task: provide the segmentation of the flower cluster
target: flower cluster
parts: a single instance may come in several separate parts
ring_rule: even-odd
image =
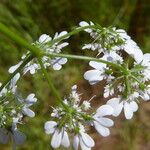
[[[23,118],[25,115],[30,117],[34,117],[35,115],[34,113],[29,107],[33,105],[37,100],[34,94],[30,94],[26,99],[22,98],[18,93],[17,86],[16,84],[20,77],[20,75],[18,72],[11,80],[8,85],[4,87],[0,93],[0,143],[6,144],[10,141],[9,140],[13,141],[13,146],[15,149],[16,145],[18,145],[23,144],[26,138],[26,136],[17,129],[18,124],[22,124],[23,122]]]
[[[105,64],[100,62],[90,61],[89,64],[93,69],[85,72],[84,77],[91,85],[96,84],[101,81],[105,79],[106,81],[106,85],[104,88],[104,97],[106,98],[113,95],[114,93],[118,93],[118,97],[113,98],[108,101],[107,104],[113,107],[115,111],[113,115],[118,116],[121,112],[124,107],[124,112],[126,119],[131,119],[133,115],[133,112],[137,111],[138,107],[137,102],[142,99],[145,100],[150,100],[150,87],[149,83],[150,77],[150,54],[144,54],[133,40],[127,34],[124,30],[120,29],[112,28],[101,28],[95,30],[88,29],[84,30],[89,33],[95,41],[91,44],[87,44],[82,48],[85,49],[98,50],[98,54],[97,58],[107,61],[114,64],[114,65]],[[80,22],[80,26],[89,26],[90,24],[84,21]],[[125,51],[128,55],[128,60],[121,54]],[[121,66],[118,68],[114,68],[115,64]]]
[[[113,27],[104,28],[100,27],[99,28],[94,30],[90,29],[85,29],[86,33],[87,31],[93,39],[94,40],[93,42],[89,44],[85,44],[82,49],[90,49],[93,51],[97,50],[98,51],[98,55],[102,54],[105,55],[101,58],[112,62],[116,62],[122,63],[123,59],[122,60],[121,52],[124,51],[135,59],[138,63],[142,61],[143,54],[139,47],[137,45],[125,31],[126,30],[121,29],[117,29]],[[90,24],[84,21],[80,22],[79,25],[83,27],[86,26],[94,25],[91,21]]]
[[[68,147],[70,146],[70,142],[68,133],[70,133],[70,136],[74,136],[73,141],[73,149],[78,150],[79,144],[81,148],[83,150],[87,149],[91,149],[95,144],[94,140],[86,133],[89,126],[93,126],[97,131],[99,134],[105,137],[109,135],[110,133],[108,126],[109,127],[113,126],[113,122],[111,119],[107,118],[108,115],[112,115],[114,111],[112,107],[108,105],[104,105],[100,107],[95,111],[93,112],[91,107],[90,105],[90,101],[81,101],[80,96],[81,95],[77,93],[77,87],[75,84],[72,88],[72,91],[69,97],[64,99],[63,104],[58,107],[54,108],[53,109],[53,113],[52,111],[51,116],[52,120],[46,122],[44,127],[47,134],[52,134],[52,137],[51,144],[53,148],[57,148],[61,145],[67,148]]]
[[[63,36],[67,34],[67,31],[63,31],[58,34],[59,33],[55,33],[53,40],[49,35],[45,34],[41,35],[38,40],[34,43],[32,44],[38,47],[44,51],[44,52],[48,54],[51,53],[60,53],[62,49],[68,45],[70,43],[64,42],[57,42],[51,45],[50,42],[53,42],[51,41],[56,40],[63,37]],[[65,63],[67,62],[67,58],[63,58],[59,57],[51,58],[47,56],[43,56],[42,58],[42,62],[45,68],[50,67],[51,67],[55,70],[60,70]],[[30,74],[35,74],[37,70],[41,69],[41,67],[38,62],[37,58],[35,58],[30,61],[30,63],[29,61],[23,69],[23,74],[27,74],[25,73],[30,72]],[[9,72],[9,73],[13,73],[23,62],[26,57],[31,53],[28,50],[27,54],[23,55],[22,58],[22,59],[17,65],[10,67]]]

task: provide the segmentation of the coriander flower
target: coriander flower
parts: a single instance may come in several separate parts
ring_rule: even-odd
[[[123,109],[124,111],[124,112],[126,119],[131,119],[133,117],[133,113],[137,111],[138,110],[138,106],[136,102],[134,101],[137,96],[138,95],[134,94],[133,95],[129,97],[131,98],[126,100],[124,99],[120,98],[122,97],[114,98],[110,99],[107,103],[107,105],[109,105],[114,108],[114,113],[112,115],[116,117],[119,116],[119,115]]]
[[[19,99],[19,100],[23,106],[22,108],[22,112],[25,116],[26,115],[30,117],[34,117],[35,115],[35,113],[28,107],[30,107],[35,103],[37,102],[37,98],[35,98],[35,94],[31,93],[33,94],[28,95],[28,96],[25,100]]]
[[[0,92],[0,97],[4,97],[3,96],[5,97],[6,96],[8,92],[14,94],[16,93],[17,85],[16,86],[18,79],[19,81],[20,75],[18,72],[9,82],[8,85],[5,86]],[[1,85],[0,84],[0,86],[1,86]]]
[[[95,146],[95,143],[93,139],[86,133],[85,134],[85,130],[81,129],[81,125],[79,128],[79,133],[74,136],[73,142],[73,146],[74,150],[78,150],[79,146],[80,143],[81,150],[91,150],[91,148]],[[83,126],[82,128],[84,128]]]
[[[51,142],[51,146],[54,148],[57,148],[61,146],[59,145],[61,145],[67,148],[70,146],[70,143],[68,135],[64,127],[61,129],[60,130],[57,126],[59,125],[54,121],[47,121],[44,126],[44,127],[46,134],[53,134]]]
[[[103,80],[103,79],[107,78],[107,74],[105,74],[105,72],[107,68],[106,69],[106,64],[101,63],[93,61],[90,61],[89,65],[95,69],[91,70],[90,70],[86,72],[85,71],[84,77],[87,81],[88,80],[91,85],[98,83],[98,82]]]
[[[92,126],[94,126],[98,133],[105,137],[110,135],[110,132],[108,127],[110,127],[114,125],[113,121],[105,116],[112,115],[114,112],[114,110],[111,106],[107,105],[103,105],[101,106],[97,109],[95,114],[93,116],[93,121],[91,122]]]
[[[51,114],[51,119],[53,120],[46,122],[44,127],[46,134],[52,134],[52,137],[51,144],[53,148],[58,148],[61,144],[65,147],[69,147],[70,145],[69,139],[68,135],[74,135],[73,144],[73,146],[74,150],[78,150],[79,146],[82,150],[91,150],[92,146],[93,148],[95,144],[94,140],[85,132],[90,128],[86,128],[89,126],[94,126],[97,131],[103,136],[107,136],[111,133],[110,132],[108,128],[109,127],[113,126],[113,122],[112,120],[107,118],[106,116],[108,115],[112,115],[113,113],[113,109],[112,107],[108,105],[104,105],[98,108],[96,112],[92,113],[92,108],[90,102],[93,98],[93,96],[89,101],[85,100],[81,102],[81,99],[80,94],[77,93],[77,85],[73,85],[69,97],[65,97],[63,103],[55,108],[53,108],[53,112]]]

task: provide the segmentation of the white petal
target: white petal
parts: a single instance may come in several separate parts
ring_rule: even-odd
[[[101,118],[97,118],[97,121],[102,125],[106,127],[110,127],[114,125],[114,123],[111,119],[102,117]]]
[[[84,78],[89,81],[91,85],[95,84],[100,81],[103,80],[103,76],[101,76],[101,74],[102,72],[98,70],[90,70],[86,72],[85,71]]]
[[[105,64],[98,62],[94,61],[90,61],[89,64],[90,66],[98,70],[104,70],[102,69],[106,68],[106,64]]]
[[[17,130],[16,130],[14,131],[13,132],[13,136],[14,140],[17,145],[20,145],[24,143],[26,139],[26,136],[21,132]]]
[[[78,24],[83,27],[85,26],[89,26],[89,23],[85,22],[86,21],[82,21]]]
[[[81,150],[91,150],[91,147],[87,147],[81,138],[80,136],[80,142]]]
[[[140,63],[143,59],[143,52],[141,50],[133,40],[127,40],[125,45],[124,50],[135,59],[137,63]]]
[[[13,88],[16,84],[20,77],[20,73],[18,73],[11,79],[10,84],[10,88]]]
[[[144,53],[144,57],[143,60],[142,65],[146,66],[150,66],[150,53],[146,53],[145,55]]]
[[[85,49],[91,49],[92,47],[92,44],[86,44],[82,47],[83,51]],[[94,49],[92,49],[92,50],[93,50]]]
[[[54,121],[47,121],[44,126],[44,127],[46,134],[52,134],[54,132],[57,125],[58,124]]]
[[[60,64],[56,63],[53,65],[53,69],[56,70],[60,70],[62,67]]]
[[[130,102],[130,107],[134,113],[135,112],[138,110],[138,106],[136,102],[135,101],[131,101],[133,102]]]
[[[33,74],[31,75],[35,74],[36,71],[34,67],[32,65],[30,68],[30,74]]]
[[[118,117],[121,112],[123,107],[123,102],[120,103],[120,98],[113,98],[111,99],[108,101],[107,100],[107,104],[113,107],[114,111],[113,116],[117,117],[117,115]]]
[[[35,113],[27,107],[23,107],[22,110],[23,114],[28,116],[31,117],[35,117]]]
[[[95,143],[94,141],[89,135],[85,133],[81,133],[82,139],[84,143],[87,147],[94,147]]]
[[[57,37],[57,38],[63,36],[67,34],[67,31],[63,31],[59,33]]]
[[[63,43],[58,45],[57,44],[57,49],[59,49],[60,50],[70,44],[66,42]]]
[[[78,24],[82,27],[87,26],[91,25],[90,24],[84,21],[82,21]],[[90,29],[86,29],[84,30],[89,33],[93,30]]]
[[[41,43],[45,43],[51,41],[51,37],[50,36],[46,34],[42,34],[39,38],[39,42]]]
[[[31,102],[35,95],[34,93],[30,93],[32,94],[28,95],[27,99],[30,101],[31,99]]]
[[[130,104],[127,102],[125,102],[124,107],[124,112],[126,119],[131,119],[133,116],[133,112],[131,108],[130,109]]]
[[[54,148],[58,148],[60,146],[62,138],[62,132],[58,131],[60,130],[55,130],[55,131],[52,138],[51,142],[51,146]]]
[[[96,112],[96,116],[100,116],[100,117],[108,115],[112,115],[114,111],[114,110],[111,106],[107,105],[103,105],[99,107]]]
[[[13,73],[22,63],[22,61],[20,62],[16,65],[13,66],[9,68],[8,72],[11,73]]]
[[[62,145],[67,148],[70,146],[70,143],[68,135],[66,131],[64,131],[62,139],[61,144]]]
[[[37,100],[37,98],[35,98],[35,95],[36,94],[32,93],[29,95],[28,96],[25,101],[31,104],[35,103]]]
[[[146,62],[150,62],[150,53],[146,53],[145,55],[144,53],[144,59],[148,61]]]
[[[67,58],[60,58],[58,61],[59,64],[65,64],[67,62]]]
[[[95,128],[99,134],[100,134],[105,137],[109,136],[110,134],[110,130],[108,128],[104,127],[97,122],[95,120],[94,123]]]
[[[73,148],[74,150],[78,150],[79,144],[79,139],[78,135],[75,135],[74,139],[73,140]]]

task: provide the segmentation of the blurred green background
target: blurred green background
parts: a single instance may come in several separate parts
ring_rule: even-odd
[[[52,36],[57,32],[65,30],[69,31],[79,24],[79,22],[83,20],[88,21],[92,21],[106,27],[112,25],[116,26],[116,27],[125,29],[128,33],[139,45],[144,52],[150,52],[149,48],[150,46],[150,39],[149,35],[150,31],[150,18],[149,20],[150,2],[147,0],[74,0],[0,0],[0,21],[24,38],[30,42],[37,40],[40,35],[44,33],[48,34]],[[18,150],[46,150],[50,149],[50,137],[45,134],[43,128],[44,122],[50,119],[51,105],[55,105],[55,99],[51,94],[45,81],[39,70],[39,72],[34,76],[28,75],[23,77],[19,84],[21,93],[22,92],[25,97],[32,92],[35,92],[38,98],[38,102],[35,107],[33,107],[36,113],[36,117],[32,119],[30,118],[25,118],[25,124],[19,127],[27,136],[27,142],[22,146],[18,147]],[[103,138],[97,135],[95,131],[91,131],[91,136],[95,139],[96,143],[94,150],[150,150],[150,105],[148,101],[147,103],[140,104],[140,108],[132,120],[128,121],[121,116],[114,120],[116,120],[115,126],[111,130],[112,134],[107,138]],[[88,63],[81,61],[73,61],[73,60],[66,64],[61,71],[57,71],[49,70],[52,76],[55,85],[62,95],[67,95],[71,86],[77,83],[79,86],[79,92],[83,93],[83,98],[87,99],[96,94],[98,95],[96,99],[93,103],[94,108],[101,104],[106,103],[102,97],[102,84],[91,87],[83,78],[83,74],[88,68]],[[19,61],[21,56],[26,50],[19,46],[9,39],[0,33],[0,81],[3,82],[9,75],[7,70],[11,66],[15,64]],[[89,53],[81,51],[81,46],[88,41],[88,35],[84,33],[81,33],[69,39],[70,46],[62,51],[73,54],[81,54],[88,55]],[[6,150],[10,149],[10,145],[0,145],[0,150]]]

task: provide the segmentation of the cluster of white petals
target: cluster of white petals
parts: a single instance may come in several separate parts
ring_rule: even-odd
[[[56,40],[63,37],[63,36],[67,34],[67,31],[63,31],[59,33],[55,33],[55,34],[53,38],[46,34],[42,34],[39,38],[35,43],[32,43],[44,51],[44,53],[48,54],[53,53],[61,53],[61,50],[68,45],[70,44],[66,42],[57,42],[51,45],[50,45],[53,40]],[[63,58],[59,57],[51,58],[47,56],[43,56],[42,58],[42,62],[45,68],[50,67],[51,67],[55,70],[59,70],[63,67],[61,66],[67,63],[67,58]],[[30,72],[30,74],[35,74],[37,70],[39,70],[41,68],[36,57],[26,64],[23,70],[23,74],[27,74],[25,73]],[[29,55],[29,52],[27,52],[27,54],[22,56],[22,60],[16,65],[13,66],[9,68],[9,73],[13,73],[23,62],[25,58]]]
[[[84,77],[91,85],[96,84],[102,80],[106,80],[106,84],[104,88],[104,97],[107,98],[114,95],[116,92],[118,95],[118,97],[113,98],[108,101],[107,104],[113,107],[115,111],[114,112],[113,116],[118,116],[123,109],[126,119],[132,119],[133,113],[137,111],[138,107],[137,102],[142,99],[146,101],[150,99],[150,83],[149,85],[150,77],[150,53],[144,54],[138,46],[125,31],[121,29],[111,28],[104,28],[100,27],[99,29],[86,29],[85,31],[89,33],[92,38],[93,38],[94,42],[89,44],[84,45],[82,49],[90,49],[93,51],[97,50],[99,55],[96,57],[102,60],[105,60],[114,64],[121,66],[122,70],[114,68],[110,65],[99,62],[91,61],[90,60],[89,64],[93,69],[85,72]],[[92,22],[88,23],[83,21],[79,23],[81,27],[94,25]],[[126,57],[131,57],[130,62],[129,62],[122,56],[123,52],[129,55]]]
[[[30,94],[26,99],[22,98],[18,92],[17,87],[17,83],[20,77],[20,75],[18,72],[2,90],[1,89],[0,96],[0,143],[5,144],[6,144],[10,141],[14,142],[13,143],[13,148],[15,149],[16,146],[19,145],[23,144],[26,138],[26,137],[23,133],[18,130],[17,125],[23,123],[23,117],[25,116],[34,117],[35,115],[34,113],[29,107],[33,105],[37,100],[35,97],[35,94]]]
[[[127,35],[126,31],[122,29],[117,29],[113,27],[107,28],[102,28],[101,26],[101,28],[93,30],[91,29],[85,29],[86,32],[90,33],[90,35],[93,39],[95,41],[89,44],[85,44],[82,49],[89,49],[94,50],[92,51],[98,50],[98,54],[100,54],[102,53],[108,57],[110,57],[113,62],[117,61],[122,62],[122,56],[120,55],[122,51],[124,51],[134,58],[138,63],[142,61],[143,57],[143,54],[141,50],[138,46],[131,38],[129,35]],[[92,22],[88,23],[84,21],[80,22],[79,25],[83,27],[86,26],[94,25]],[[109,62],[109,59],[108,60]]]
[[[58,148],[61,145],[67,148],[70,146],[69,135],[74,136],[73,145],[74,150],[78,150],[80,144],[81,149],[84,150],[88,149],[89,150],[93,147],[94,147],[95,143],[93,139],[86,133],[87,131],[87,126],[92,126],[96,129],[99,134],[105,137],[109,135],[110,134],[109,127],[113,126],[113,121],[106,117],[111,115],[115,112],[114,111],[112,107],[108,105],[104,105],[100,107],[95,111],[97,112],[90,112],[89,109],[91,109],[90,102],[88,101],[82,101],[81,103],[80,94],[77,93],[77,87],[75,84],[72,88],[72,89],[71,93],[69,97],[64,99],[63,104],[58,107],[54,108],[53,107],[53,112],[51,114],[52,120],[46,122],[44,127],[45,129],[46,134],[52,134],[51,146],[54,148]]]

